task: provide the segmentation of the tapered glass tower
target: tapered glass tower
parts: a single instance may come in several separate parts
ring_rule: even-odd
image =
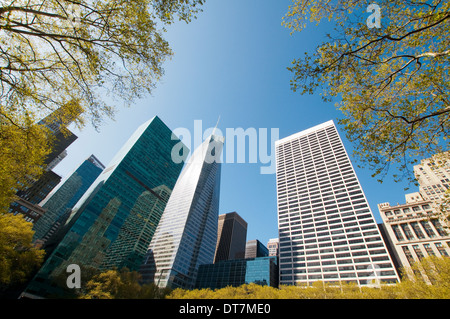
[[[144,282],[155,282],[158,286],[175,288],[179,287],[187,289],[194,288],[196,278],[199,265],[212,263],[216,247],[218,220],[221,164],[220,159],[224,141],[223,137],[212,134],[197,148],[188,161],[175,186],[166,207],[149,248],[145,261],[141,268],[141,272]]]
[[[64,236],[28,287],[27,292],[41,296],[55,295],[62,292],[58,287],[66,285],[67,266],[73,264],[80,266],[82,277],[106,269],[126,267],[131,270],[138,270],[142,262],[170,195],[183,166],[183,161],[172,161],[173,147],[181,142],[157,116],[139,127],[74,207],[71,215],[64,226]]]
[[[398,278],[391,259],[351,163],[332,120],[275,142],[276,147],[278,224],[279,232],[280,284],[310,284],[319,280],[332,283],[351,282],[361,285],[377,283],[396,282]]]

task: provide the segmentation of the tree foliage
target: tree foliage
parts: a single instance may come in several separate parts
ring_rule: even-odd
[[[24,176],[35,176],[42,172],[41,165],[51,146],[51,142],[46,140],[45,128],[35,125],[38,120],[58,109],[63,111],[58,116],[63,126],[73,121],[80,128],[88,121],[98,129],[105,117],[114,117],[115,105],[119,100],[128,105],[145,94],[150,93],[164,73],[163,64],[173,53],[164,37],[165,27],[177,19],[188,22],[199,12],[204,0],[97,0],[93,1],[77,0],[2,0],[0,4],[0,147],[2,151],[0,155],[0,206],[5,201],[11,201],[11,190],[24,186]]]
[[[141,275],[135,271],[131,271],[126,268],[122,268],[120,271],[116,269],[106,271],[94,276],[91,280],[88,281],[79,297],[81,299],[156,299],[163,298],[169,291],[166,289],[161,289],[152,284],[140,284]]]
[[[34,121],[28,116],[21,116],[17,114],[11,114],[10,117],[14,123],[8,123],[9,119],[0,116],[0,212],[6,212],[17,190],[20,189],[28,184],[30,176],[39,176],[42,172],[42,166],[44,159],[49,153],[50,149],[48,135],[45,128],[32,122]]]
[[[0,214],[0,291],[2,291],[22,283],[29,278],[29,277],[42,263],[44,256],[44,251],[35,248],[32,244],[32,237],[34,233],[32,230],[32,224],[20,216],[15,216],[9,213]]]
[[[94,276],[82,287],[79,298],[84,299],[153,299],[157,298],[176,299],[427,299],[450,299],[450,258],[440,258],[432,256],[423,259],[412,266],[403,270],[401,283],[392,284],[367,286],[360,287],[353,283],[325,283],[321,281],[316,281],[310,286],[282,286],[278,288],[252,283],[234,287],[230,286],[218,289],[197,289],[187,290],[178,288],[173,290],[167,289],[161,289],[152,284],[140,284],[140,273],[124,268],[120,270],[109,270]]]
[[[450,258],[428,257],[410,267],[404,269],[401,283],[373,286],[368,286],[360,287],[355,284],[343,282],[339,283],[325,283],[321,281],[316,281],[310,286],[282,286],[278,288],[267,286],[263,286],[252,283],[243,285],[238,287],[227,287],[219,289],[197,289],[191,290],[175,289],[165,298],[172,299],[450,299]]]
[[[449,121],[450,116],[449,79],[450,42],[448,41],[450,28],[450,2],[438,0],[420,1],[382,0],[376,2],[381,10],[381,28],[370,28],[366,21],[372,12],[367,13],[367,8],[372,1],[320,1],[294,0],[283,20],[283,24],[294,32],[305,30],[309,21],[319,23],[326,17],[335,24],[334,33],[312,53],[307,53],[292,62],[292,66],[288,68],[293,74],[290,88],[303,94],[321,90],[324,101],[338,100],[335,106],[343,112],[344,118],[338,121],[344,127],[347,137],[355,146],[354,153],[363,166],[369,166],[381,182],[393,164],[399,169],[392,175],[397,181],[404,178],[415,181],[409,165],[417,163],[417,158],[424,158],[448,149]]]

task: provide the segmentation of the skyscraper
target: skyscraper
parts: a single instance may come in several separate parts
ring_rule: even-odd
[[[280,265],[280,284],[310,284],[318,280],[326,282],[353,282],[361,285],[399,281],[391,259],[351,163],[333,121],[329,121],[275,142],[277,171],[276,175],[277,189],[278,222],[280,245],[279,249]]]
[[[141,268],[141,272],[144,282],[155,282],[158,286],[175,288],[179,287],[189,289],[194,287],[198,269],[200,264],[208,264],[213,262],[217,239],[221,163],[219,159],[223,148],[224,138],[213,134],[197,148],[188,161],[175,186],[149,248],[145,261]]]
[[[58,280],[65,284],[67,265],[74,264],[80,266],[82,275],[94,271],[126,267],[132,270],[137,270],[143,259],[171,192],[182,168],[183,161],[173,162],[172,157],[172,150],[180,141],[157,116],[139,127],[74,207],[71,215],[65,225],[65,235],[28,287],[27,292],[43,296],[62,292],[58,289],[52,290]],[[182,154],[184,159],[188,154]]]
[[[245,251],[247,232],[247,222],[235,212],[219,215],[218,230],[217,242],[215,254],[214,263],[223,260],[242,259],[245,255]]]
[[[35,232],[33,239],[35,241],[39,241],[43,245],[49,237],[56,231],[55,223],[62,224],[65,222],[64,218],[77,202],[101,173],[105,167],[103,165],[93,154],[89,158],[84,161],[58,189],[41,203],[41,205],[46,211],[44,215],[34,224],[33,229]]]

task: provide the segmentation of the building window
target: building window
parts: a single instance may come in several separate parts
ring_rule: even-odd
[[[407,246],[402,246],[403,251],[410,265],[412,265],[415,261],[411,252]]]
[[[426,251],[429,256],[435,256],[435,254],[433,250],[432,249],[430,244],[425,244],[423,245]]]
[[[437,236],[435,234],[431,227],[427,221],[420,221],[420,223],[425,230],[425,231],[430,238],[433,238]]]
[[[410,229],[408,224],[405,223],[400,225],[405,235],[408,240],[413,240],[414,238],[414,237]]]
[[[413,249],[419,259],[420,260],[425,257],[419,246],[420,245],[413,245]]]
[[[410,223],[412,227],[415,234],[416,234],[417,238],[422,239],[426,238],[425,237],[425,236],[422,231],[418,223],[416,222],[412,222]]]
[[[447,252],[443,246],[442,243],[435,243],[435,245],[441,256],[446,257],[448,257],[449,256]]]
[[[447,234],[447,233],[439,221],[440,220],[434,219],[432,219],[431,222],[435,228],[438,232],[440,236],[446,236]]]

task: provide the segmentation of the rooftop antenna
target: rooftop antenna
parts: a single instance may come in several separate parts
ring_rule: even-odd
[[[220,119],[220,115],[219,114],[218,120],[216,124],[216,125],[213,130],[212,134],[213,136],[215,132],[219,123]]]

